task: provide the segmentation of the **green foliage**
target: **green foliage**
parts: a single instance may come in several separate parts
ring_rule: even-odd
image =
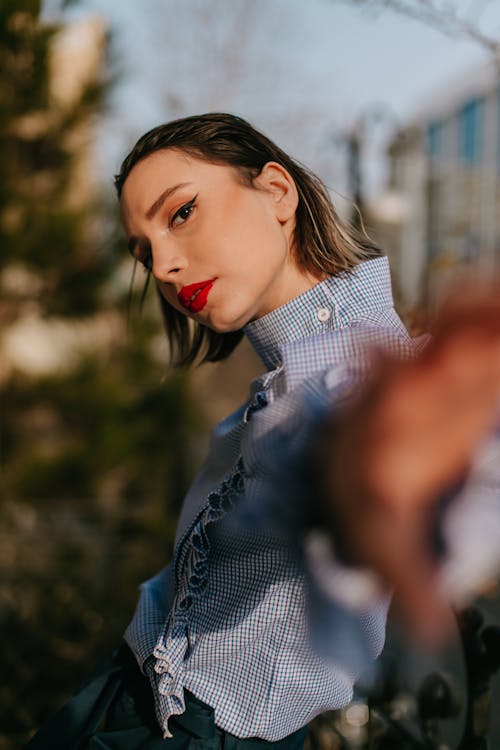
[[[0,546],[5,563],[0,602],[1,629],[0,670],[10,678],[0,687],[0,714],[8,719],[2,729],[16,746],[72,693],[106,651],[117,645],[135,605],[138,584],[162,566],[171,554],[178,507],[191,471],[189,431],[194,421],[185,381],[177,375],[162,382],[151,366],[147,380],[141,376],[141,345],[135,359],[133,346],[118,348],[108,359],[88,358],[67,376],[46,377],[35,384],[18,373],[9,385],[9,398],[5,405],[5,479],[8,498],[0,518]]]
[[[135,342],[123,342],[101,356],[84,356],[73,370],[34,380],[16,372],[4,387],[9,395],[4,407],[4,480],[8,496],[37,501],[87,502],[99,505],[103,494],[110,494],[108,478],[114,473],[113,492],[126,499],[156,496],[164,505],[166,497],[175,498],[174,506],[185,488],[190,468],[186,454],[194,419],[186,381],[179,373],[163,380],[158,367],[152,363],[143,337]]]
[[[68,201],[68,195],[82,190],[80,173],[75,167],[75,160],[81,159],[85,145],[79,142],[79,134],[90,136],[94,117],[105,104],[106,85],[104,76],[74,91],[74,102],[65,106],[59,103],[49,84],[51,69],[50,47],[60,29],[56,26],[41,25],[38,20],[39,2],[21,2],[2,4],[0,11],[0,156],[1,171],[0,190],[0,268],[16,260],[40,274],[39,300],[48,314],[80,315],[95,312],[99,307],[98,288],[113,271],[110,255],[97,254],[88,233],[89,211],[95,210],[85,198]]]
[[[101,655],[118,643],[134,608],[139,583],[164,565],[171,551],[178,509],[192,471],[195,416],[188,385],[180,373],[166,375],[154,352],[160,324],[148,309],[127,331],[124,292],[115,292],[121,259],[115,223],[102,199],[92,195],[69,200],[95,121],[105,104],[104,74],[85,85],[70,109],[55,106],[50,93],[50,46],[60,28],[43,26],[38,18],[41,3],[31,0],[0,3],[0,268],[0,326],[5,327],[33,310],[40,320],[64,322],[71,327],[84,322],[93,330],[111,328],[114,335],[60,361],[59,368],[40,374],[16,368],[0,379],[2,484],[3,502],[0,511],[0,717],[0,750],[18,748],[94,668]],[[18,289],[4,282],[13,268],[22,270],[25,280]],[[46,348],[58,341],[47,339]]]

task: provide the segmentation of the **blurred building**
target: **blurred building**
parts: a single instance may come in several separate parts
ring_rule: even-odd
[[[406,307],[413,307],[423,300],[436,298],[444,282],[458,270],[473,264],[488,273],[500,260],[500,78],[492,65],[471,72],[446,89],[435,93],[412,123],[397,132],[388,146],[390,179],[387,193],[380,198],[378,205],[384,240],[388,248],[403,303]],[[393,202],[393,212],[384,210],[384,202],[390,207],[391,197]]]

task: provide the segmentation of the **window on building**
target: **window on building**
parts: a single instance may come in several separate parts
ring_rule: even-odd
[[[438,159],[442,155],[443,147],[443,125],[439,122],[433,122],[429,124],[427,131],[427,145],[429,157],[434,161]]]
[[[469,164],[478,164],[481,160],[483,151],[484,129],[484,102],[481,98],[467,102],[458,113],[459,145],[459,155],[461,160]]]

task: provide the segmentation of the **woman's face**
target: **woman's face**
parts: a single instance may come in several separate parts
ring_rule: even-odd
[[[121,199],[122,218],[129,240],[129,248],[134,257],[152,271],[162,295],[176,309],[218,332],[233,331],[278,307],[317,283],[317,279],[297,268],[291,249],[297,201],[296,186],[286,170],[273,162],[266,164],[252,186],[246,186],[232,167],[209,163],[172,148],[155,152],[136,164],[125,181]]]

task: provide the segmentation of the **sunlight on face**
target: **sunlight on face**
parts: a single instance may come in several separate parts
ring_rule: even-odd
[[[162,294],[173,307],[218,332],[238,330],[251,320],[266,314],[314,285],[318,280],[297,267],[292,251],[292,242],[297,196],[293,180],[284,168],[273,162],[266,164],[252,186],[245,186],[233,167],[209,163],[176,149],[156,151],[136,164],[125,181],[121,201],[122,218],[129,240],[129,248],[134,257],[153,273]]]

